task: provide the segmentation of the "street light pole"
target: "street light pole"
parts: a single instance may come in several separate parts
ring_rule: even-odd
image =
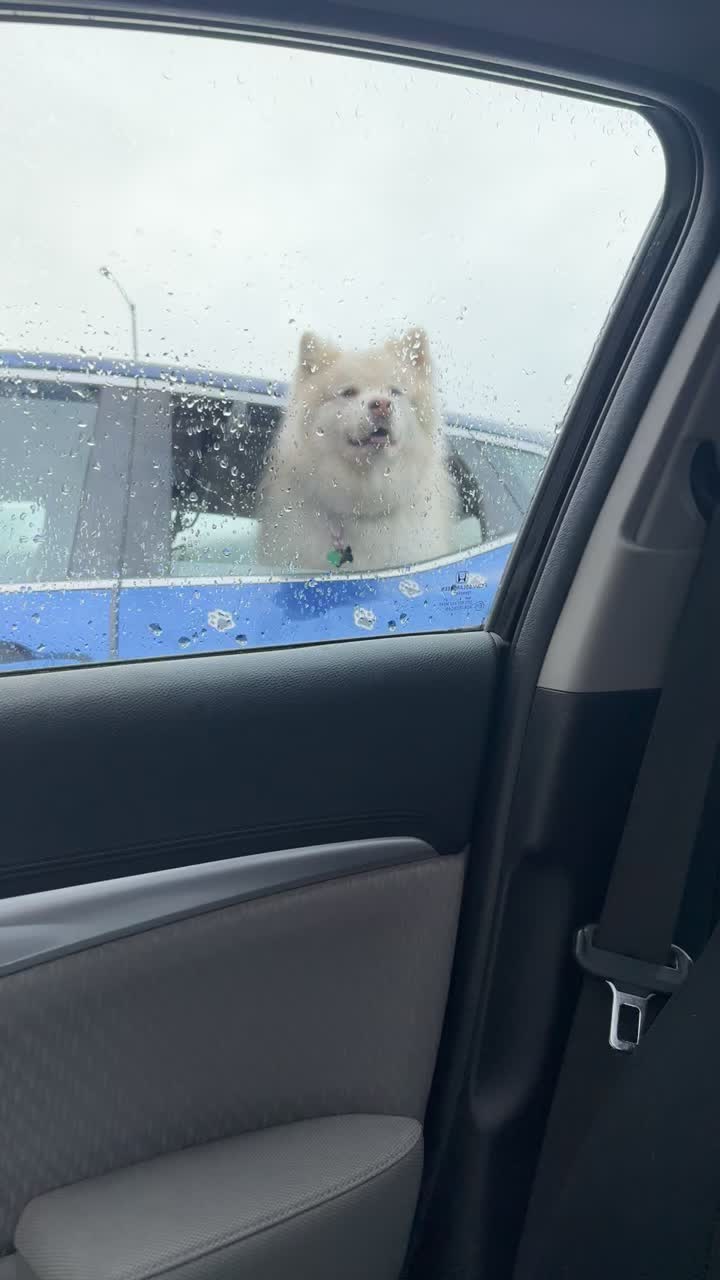
[[[130,298],[122,284],[113,272],[106,266],[100,266],[99,271],[102,276],[115,286],[128,307],[130,314],[131,328],[132,348],[133,360],[136,367],[139,359],[138,344],[137,317],[136,305]]]

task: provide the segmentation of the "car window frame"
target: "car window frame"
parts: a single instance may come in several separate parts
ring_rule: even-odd
[[[99,375],[87,382],[100,388],[96,426],[93,465],[88,464],[83,500],[71,561],[71,581],[80,581],[91,587],[97,581],[115,581],[120,577],[123,530],[127,520],[130,465],[136,410],[135,379],[121,378],[111,384]],[[94,572],[99,556],[107,567],[105,575]],[[123,487],[119,488],[116,482],[117,475],[126,477]]]
[[[93,429],[94,446],[86,467],[80,490],[75,525],[69,547],[65,579],[46,578],[34,583],[1,583],[3,590],[67,589],[77,585],[106,587],[113,576],[111,560],[114,546],[112,508],[89,500],[98,476],[106,476],[110,449],[117,449],[118,441],[117,433],[103,431],[112,411],[113,388],[102,375],[78,370],[58,370],[52,367],[33,367],[30,362],[15,367],[0,360],[0,386],[9,383],[45,383],[56,387],[60,381],[64,385],[86,387],[97,391],[95,418]],[[99,556],[108,567],[105,572],[94,572]],[[91,455],[98,468],[91,466]]]
[[[446,566],[515,542],[522,519],[518,528],[496,537],[486,538],[430,560],[375,570],[343,572],[343,581],[383,579]],[[448,414],[443,417],[443,432],[446,439],[460,435],[478,442],[532,453],[547,458],[551,450],[550,440],[546,449],[530,432],[526,438],[508,426],[495,431],[488,425],[473,426],[471,418],[461,423],[458,415]],[[282,409],[287,401],[273,392],[245,391],[234,392],[213,386],[179,380],[167,391],[170,397],[182,394],[204,399],[215,398],[234,403],[256,403]],[[241,581],[247,583],[273,583],[334,580],[337,574],[331,570],[325,572],[308,572],[258,573],[238,575],[212,575],[212,581],[222,586]],[[167,576],[138,576],[128,579],[123,575],[123,582],[132,581],[132,586],[141,586],[144,580],[153,586],[180,584],[191,585],[207,584],[208,578],[200,575],[170,575],[173,534],[168,524]],[[284,384],[272,383],[275,388]]]

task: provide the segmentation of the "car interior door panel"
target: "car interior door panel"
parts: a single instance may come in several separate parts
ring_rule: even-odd
[[[257,1155],[267,1179],[303,1162],[301,1147],[306,1134],[321,1173],[318,1206],[338,1184],[368,1182],[374,1166],[404,1165],[388,1176],[404,1206],[410,1205],[420,1162],[419,1136],[447,990],[462,879],[462,856],[430,857],[421,848],[419,860],[353,874],[194,915],[41,963],[3,978],[0,993],[7,1047],[2,1064],[3,1190],[3,1246],[8,1249],[23,1205],[53,1187],[99,1179],[85,1186],[94,1207],[89,1215],[78,1200],[68,1218],[36,1212],[35,1223],[48,1251],[68,1249],[67,1269],[38,1274],[93,1274],[93,1254],[107,1238],[96,1204],[115,1204],[114,1185],[98,1176],[148,1160],[148,1186],[176,1217],[193,1210],[189,1225],[212,1240],[218,1232],[245,1236],[253,1224],[231,1214],[247,1201],[227,1198],[222,1222],[196,1218],[194,1178],[253,1177]],[[218,1161],[163,1165],[154,1158],[256,1131],[275,1133],[269,1146],[218,1147]],[[284,1221],[313,1189],[313,1174],[308,1184],[279,1190],[279,1219]],[[345,1115],[349,1123],[337,1131],[295,1123]],[[355,1201],[350,1195],[347,1248],[355,1255]],[[410,1220],[408,1208],[390,1256],[395,1257]],[[328,1218],[342,1234],[342,1206],[338,1203]],[[158,1221],[159,1238],[146,1246],[163,1251],[165,1226]],[[354,1128],[349,1117],[363,1117],[369,1146],[363,1155],[365,1128]],[[359,1275],[373,1275],[378,1258],[369,1257]],[[107,1275],[146,1274],[109,1269]]]
[[[2,1250],[17,1249],[19,1275],[141,1277],[176,1267],[178,1276],[297,1275],[301,1254],[309,1275],[397,1276],[407,1241],[422,1161],[421,1128],[443,1019],[476,786],[481,775],[498,653],[493,637],[478,633],[433,637],[431,661],[438,681],[426,684],[426,643],[420,636],[387,638],[382,698],[366,709],[370,648],[360,643],[267,654],[54,672],[37,680],[8,679],[1,688],[5,715],[16,727],[13,839],[5,845],[4,881],[16,891],[1,903],[0,1017],[6,1041],[0,1064]],[[50,726],[63,724],[56,692],[74,721],[72,753],[58,754]],[[124,1249],[134,1212],[150,1202],[152,1232]],[[30,788],[54,775],[52,808],[32,802]],[[96,740],[99,708],[116,723],[111,739]],[[45,760],[38,755],[37,725],[50,729]]]
[[[289,850],[192,866],[0,900],[0,976],[103,942],[219,907],[332,878],[423,860],[437,855],[422,841],[393,838]]]
[[[3,715],[14,746],[6,760],[6,838],[0,856],[0,873],[6,895],[152,870],[309,845],[394,836],[424,839],[440,854],[461,852],[468,842],[484,749],[481,728],[490,719],[499,648],[493,636],[477,632],[428,637],[400,636],[362,643],[259,653],[45,673],[37,682],[13,677],[2,684]],[[37,804],[37,778],[53,779],[52,796]],[[63,750],[67,720],[72,724],[72,751]]]
[[[20,1274],[44,1280],[94,1280],[101,1274],[112,1280],[138,1280],[168,1273],[180,1280],[240,1280],[283,1280],[298,1277],[333,1279],[339,1274],[359,1280],[393,1280],[402,1264],[422,1166],[421,1126],[414,1120],[393,1116],[345,1115],[266,1128],[263,1132],[203,1145],[38,1197],[25,1209],[16,1233]],[[181,1206],[193,1206],[189,1216]]]

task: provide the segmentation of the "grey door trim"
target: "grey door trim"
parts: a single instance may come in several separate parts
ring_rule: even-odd
[[[153,389],[136,392],[136,407],[129,480],[127,486],[127,516],[120,574],[121,578],[168,574],[170,559],[172,483],[171,395],[166,391]]]
[[[93,449],[89,450],[83,491],[70,561],[70,581],[61,585],[94,587],[102,580],[118,578],[120,569],[119,561],[128,491],[131,438],[136,404],[136,390],[105,385],[100,387],[93,433]]]
[[[430,846],[418,839],[398,837],[338,843],[255,855],[20,896],[0,901],[0,977],[107,941],[238,902],[314,883],[386,867],[422,861],[438,856]]]

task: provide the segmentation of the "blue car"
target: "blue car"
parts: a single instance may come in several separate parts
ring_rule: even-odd
[[[281,420],[287,388],[281,383],[163,365],[0,352],[0,669],[7,670],[313,642],[382,634],[476,627],[485,620],[516,535],[545,463],[553,437],[459,414],[446,417],[448,465],[458,490],[460,510],[454,547],[442,559],[370,573],[330,572],[312,577],[256,569],[257,493],[267,454]]]

